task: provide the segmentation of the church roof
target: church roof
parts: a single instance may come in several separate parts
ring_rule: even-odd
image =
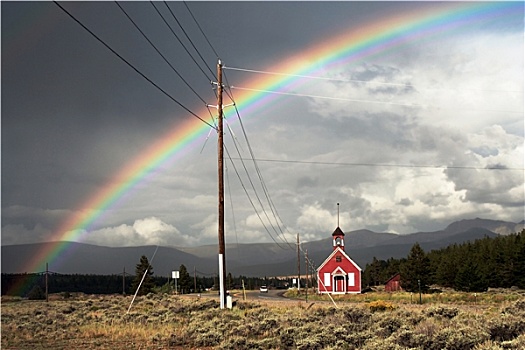
[[[342,230],[338,227],[337,227],[333,233],[332,236],[336,236],[341,235],[339,236],[344,236],[344,234]]]

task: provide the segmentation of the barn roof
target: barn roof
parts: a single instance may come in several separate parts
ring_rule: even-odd
[[[344,234],[342,230],[338,227],[337,227],[333,233],[332,236],[340,235],[344,236]]]
[[[391,281],[399,277],[400,277],[400,273],[397,273],[394,275],[385,282],[385,284],[387,284]]]

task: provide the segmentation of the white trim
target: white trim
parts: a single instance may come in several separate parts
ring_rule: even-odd
[[[358,264],[349,257],[341,247],[337,247],[337,248],[333,250],[331,254],[322,262],[317,269],[317,271],[320,271],[321,268],[325,266],[336,253],[342,253],[346,259],[347,259],[361,272],[362,270]]]
[[[348,274],[339,266],[337,266],[336,269],[334,269],[331,273],[331,275],[336,276],[336,275],[341,276],[345,276]]]

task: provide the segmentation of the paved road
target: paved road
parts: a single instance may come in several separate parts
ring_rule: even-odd
[[[246,291],[246,294],[247,300],[258,300],[281,301],[286,301],[290,300],[286,298],[283,295],[285,291],[286,290],[269,290],[268,293],[261,293],[257,290],[253,291],[249,290],[251,291]],[[238,300],[242,300],[242,293],[235,295],[236,296]]]

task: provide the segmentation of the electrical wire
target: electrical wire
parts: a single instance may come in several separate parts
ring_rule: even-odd
[[[121,60],[146,80],[160,91],[166,96],[190,114],[209,126],[213,128],[213,126],[207,122],[202,118],[185,106],[154,82],[122,56],[92,31],[72,14],[56,1],[53,1],[58,7],[90,34]]]
[[[216,56],[217,60],[219,57],[219,55],[213,46],[204,32],[202,28],[199,24],[197,20],[191,11],[186,1],[183,1],[183,2],[194,21],[202,34],[210,47]]]
[[[241,177],[234,163],[231,158],[227,147],[225,146],[224,146],[226,153],[232,164],[234,170],[237,175],[238,179],[240,180],[241,186],[246,194],[251,205],[259,219],[264,228],[269,235],[273,242],[280,248],[284,250],[285,248],[282,247],[275,239],[266,225],[264,221],[258,211],[253,201],[250,196],[246,187],[243,182]]]
[[[232,198],[230,182],[229,177],[228,167],[226,165],[226,177],[228,186],[228,190],[231,208],[232,213],[233,227],[235,235],[237,249],[239,246],[237,230],[235,215],[235,213],[233,203],[233,198]],[[237,258],[239,258],[238,254],[237,253]]]
[[[178,19],[172,10],[168,5],[168,4],[165,0],[164,2],[165,6],[166,6],[174,19],[179,26],[182,31],[202,61],[207,69],[208,69],[215,80],[216,80],[216,77],[214,72],[206,63],[206,61],[203,57],[200,52],[195,45]]]
[[[270,209],[283,238],[281,240],[293,249],[292,245],[288,241],[285,234],[283,229],[279,223],[283,223],[284,222],[281,218],[272,200],[266,185],[259,167],[256,160],[253,150],[250,143],[239,111],[233,97],[233,93],[234,92],[230,91],[230,96],[232,100],[240,126],[247,145],[249,150],[250,156],[253,162],[263,190],[265,194],[267,200],[269,204]],[[224,78],[229,86],[227,75],[224,73]],[[285,230],[290,233],[287,229]]]
[[[338,97],[333,97],[318,95],[289,92],[261,89],[250,88],[237,86],[231,86],[231,89],[243,90],[246,91],[259,92],[273,94],[289,96],[301,97],[305,97],[317,99],[322,99],[342,101],[349,102],[357,102],[379,104],[396,105],[406,107],[426,107],[428,106],[409,103],[404,103],[384,101],[380,101],[359,99],[344,98]]]
[[[263,210],[263,212],[266,218],[270,224],[276,234],[279,235],[279,233],[273,224],[270,218],[269,217],[267,210],[264,210],[265,207],[262,202],[260,197],[255,188],[255,186],[244,161],[242,159],[241,162],[247,176],[252,189],[254,190],[254,193],[260,206]],[[240,153],[236,142],[234,142],[234,144],[238,154]],[[229,154],[228,152],[228,156],[230,156]]]
[[[171,26],[159,10],[153,1],[150,0],[151,5],[152,5],[158,14],[164,22],[167,25],[171,32],[174,36],[179,42],[189,56],[197,66],[199,69],[204,75],[209,82],[211,80],[207,74],[202,68],[190,52],[186,46],[175,32]]]
[[[434,108],[438,110],[466,111],[475,112],[487,112],[502,113],[523,114],[523,111],[498,110],[484,109],[468,109],[446,108],[438,107],[430,105],[426,105],[410,103],[404,103],[384,101],[367,100],[363,99],[357,99],[334,97],[324,96],[318,95],[287,92],[271,90],[249,88],[236,86],[231,86],[231,89],[243,90],[248,91],[267,93],[281,95],[300,97],[305,97],[317,99],[335,100],[349,102],[356,102],[378,104],[395,105],[405,107],[414,108],[418,107],[423,108]]]
[[[279,222],[284,222],[279,215],[275,206],[270,196],[261,172],[256,160],[253,150],[250,143],[239,111],[233,97],[233,92],[230,91],[231,95],[231,98],[234,103],[233,105],[235,109],[237,117],[239,121],[246,143],[247,143],[251,158],[253,162],[263,190],[267,199],[271,211],[274,217],[282,236],[281,240],[293,249],[292,245],[287,240],[283,230],[279,224]],[[224,74],[225,79],[228,85],[229,85],[227,76]]]
[[[413,88],[416,91],[426,90],[427,91],[449,91],[447,90],[463,91],[495,92],[518,93],[523,93],[523,90],[510,90],[488,89],[456,89],[450,88],[444,89],[428,88],[422,89],[413,84],[399,83],[379,82],[367,80],[346,79],[336,78],[323,77],[317,76],[296,74],[267,71],[258,70],[242,68],[230,67],[224,66],[223,69],[252,73],[272,75],[285,76],[309,79],[329,81],[355,83],[364,84],[383,85],[405,87]]]
[[[200,275],[207,276],[216,276],[217,274],[217,272],[209,273],[202,272],[198,270],[195,270],[197,274],[198,272]]]
[[[147,36],[139,27],[136,23],[119,3],[119,2],[115,1],[115,2],[120,9],[147,41],[163,59],[169,66],[186,85],[205,105],[207,103],[206,102],[184,78],[177,70],[160,51],[154,44]]]
[[[380,167],[409,168],[420,168],[443,169],[475,170],[497,170],[520,171],[524,171],[525,168],[510,167],[492,166],[485,167],[444,165],[426,165],[404,164],[373,163],[360,163],[338,162],[307,161],[295,160],[264,159],[259,158],[257,161],[262,162],[289,163],[303,164],[320,165],[349,166],[357,166]]]

